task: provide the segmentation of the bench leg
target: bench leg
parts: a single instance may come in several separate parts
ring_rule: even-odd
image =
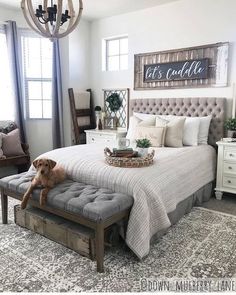
[[[8,222],[8,196],[5,194],[4,193],[2,189],[1,192],[1,199],[2,215],[2,222],[3,224],[7,224]]]
[[[97,271],[101,273],[102,272],[104,272],[104,237],[104,228],[102,224],[98,224],[96,228],[96,255],[97,267]]]

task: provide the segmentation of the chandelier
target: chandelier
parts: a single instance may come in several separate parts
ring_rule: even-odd
[[[48,38],[52,40],[64,37],[70,33],[75,29],[79,22],[81,17],[83,8],[83,4],[82,0],[75,0],[78,4],[77,14],[74,8],[73,0],[39,0],[43,3],[35,7],[33,5],[34,0],[21,0],[21,8],[23,12],[25,18],[29,26],[35,31],[42,36]]]

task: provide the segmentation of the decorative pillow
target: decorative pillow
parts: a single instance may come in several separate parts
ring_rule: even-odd
[[[21,144],[19,129],[15,129],[6,135],[2,133],[2,146],[3,154],[8,157],[13,156],[23,155],[25,154],[22,149]]]
[[[2,147],[2,139],[4,135],[5,137],[5,134],[1,133],[0,134],[0,150]]]
[[[159,118],[171,121],[176,118],[184,118],[186,119],[184,124],[183,139],[183,145],[190,146],[197,146],[198,144],[198,138],[200,122],[200,118],[198,117],[189,117],[183,116],[165,115],[160,115]]]
[[[149,118],[148,118],[144,120],[143,120],[137,124],[139,125],[137,126],[147,126],[145,127],[150,126],[155,126],[156,118],[157,117],[151,117]]]
[[[0,121],[0,133],[2,133],[6,134],[12,131],[17,128],[17,124],[16,126],[15,122],[8,120],[2,120],[4,121]]]
[[[136,132],[137,126],[155,126],[155,118],[148,118],[144,120],[141,120],[135,116],[131,116],[133,117],[130,117],[129,125],[129,129],[127,134],[126,137],[128,139],[132,142],[133,141],[137,138],[136,136]]]
[[[135,138],[135,134],[137,125],[142,121],[135,116],[131,116],[129,120],[129,128],[127,133],[126,138],[130,140],[134,140]]]
[[[3,156],[2,145],[2,139],[4,135],[3,133],[0,133],[0,159],[6,158]]]
[[[165,126],[167,127],[165,139],[165,146],[174,147],[182,147],[183,145],[183,136],[184,124],[186,119],[184,118],[173,118],[175,119],[168,121],[169,120],[165,120],[159,117],[157,117],[156,120],[156,126],[158,127]]]
[[[198,143],[199,145],[204,144],[204,145],[208,144],[208,137],[210,124],[212,117],[210,114],[209,116],[203,117],[199,117],[200,121],[199,130],[198,139]]]
[[[160,147],[164,145],[165,136],[166,128],[165,126],[155,127],[157,126],[139,126],[141,125],[137,126],[136,135],[136,139],[140,139],[145,138],[151,141],[151,146],[156,147]]]

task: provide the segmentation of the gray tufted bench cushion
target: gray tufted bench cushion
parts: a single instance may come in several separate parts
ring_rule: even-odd
[[[50,191],[47,198],[47,206],[54,208],[59,209],[75,214],[79,214],[87,218],[96,222],[107,219],[117,213],[130,208],[133,203],[133,197],[119,193],[115,193],[110,190],[103,188],[98,188],[94,186],[69,180],[65,180],[63,183],[59,184]],[[11,176],[0,179],[0,187],[13,191],[23,195],[29,186],[31,181],[35,174],[34,172],[26,172],[21,174]],[[41,189],[37,187],[32,194],[32,199],[38,201]]]

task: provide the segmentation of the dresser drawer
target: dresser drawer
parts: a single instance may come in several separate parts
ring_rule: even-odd
[[[223,176],[223,186],[225,187],[236,188],[236,177],[227,176]]]
[[[229,174],[235,174],[236,176],[236,163],[230,162],[224,162],[223,165],[223,172]]]
[[[225,149],[224,154],[224,159],[227,160],[231,160],[236,161],[236,149]]]
[[[112,133],[111,135],[107,134],[106,135],[100,134],[87,134],[87,143],[110,143],[115,141],[116,139],[116,135],[115,137]]]

